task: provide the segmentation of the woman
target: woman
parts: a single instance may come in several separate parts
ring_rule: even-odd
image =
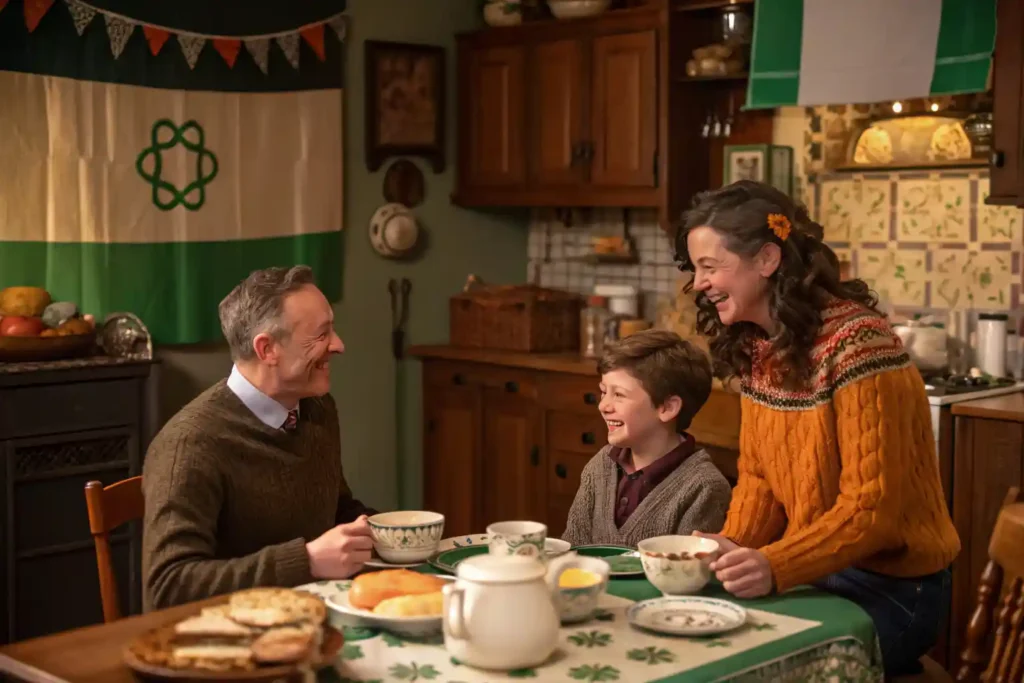
[[[699,331],[708,337],[717,376],[739,378],[743,391],[738,484],[721,535],[708,535],[721,543],[721,554],[711,566],[726,590],[740,598],[752,598],[810,583],[859,603],[875,622],[888,676],[920,672],[919,658],[933,646],[950,600],[949,566],[961,547],[944,501],[923,380],[877,307],[877,299],[862,280],[841,281],[837,256],[821,241],[823,229],[786,195],[767,185],[744,180],[698,196],[679,229],[675,246],[681,270],[694,272]]]

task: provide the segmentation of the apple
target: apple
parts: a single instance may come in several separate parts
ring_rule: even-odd
[[[33,337],[39,336],[41,332],[46,328],[40,317],[16,316],[4,316],[0,323],[0,336]]]

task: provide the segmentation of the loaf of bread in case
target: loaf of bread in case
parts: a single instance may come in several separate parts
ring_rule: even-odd
[[[382,601],[396,597],[440,592],[446,582],[438,577],[405,569],[395,569],[363,574],[355,578],[348,594],[349,603],[356,608],[372,610]]]
[[[424,594],[399,596],[382,600],[373,610],[373,614],[392,617],[433,617],[441,615],[443,608],[443,594],[438,592]]]

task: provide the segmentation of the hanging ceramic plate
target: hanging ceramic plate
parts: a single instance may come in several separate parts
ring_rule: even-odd
[[[609,577],[614,578],[619,578],[643,575],[644,573],[641,559],[637,550],[624,546],[597,544],[574,546],[570,549],[582,556],[601,558],[608,562],[610,567]]]
[[[721,634],[738,628],[746,622],[747,614],[745,609],[734,603],[720,599],[692,596],[654,598],[636,603],[627,609],[627,619],[634,627],[667,635],[690,636],[704,636]]]
[[[458,563],[469,557],[489,552],[489,536],[485,534],[476,534],[442,540],[439,545],[439,551],[428,561],[432,566],[441,571],[454,574]],[[545,544],[547,557],[557,556],[569,551],[570,547],[569,543],[560,539],[548,538]]]

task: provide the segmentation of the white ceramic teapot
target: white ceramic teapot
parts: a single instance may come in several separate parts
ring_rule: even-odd
[[[456,582],[443,587],[444,605],[442,616],[445,647],[449,654],[464,664],[484,669],[504,671],[538,666],[547,660],[558,646],[559,614],[559,577],[566,570],[580,564],[575,553],[568,553],[560,557],[551,559],[546,566],[535,557],[519,556],[478,555],[459,562]]]

